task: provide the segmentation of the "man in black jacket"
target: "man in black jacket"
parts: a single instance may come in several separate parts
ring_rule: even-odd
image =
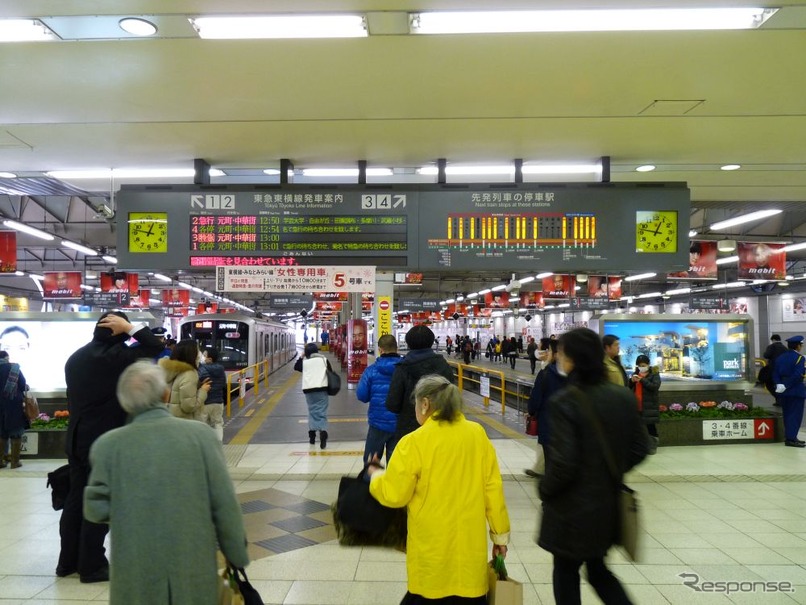
[[[770,337],[771,343],[766,348],[764,352],[763,357],[767,362],[766,366],[759,373],[759,382],[762,382],[768,392],[774,396],[775,400],[775,406],[780,406],[779,396],[775,391],[775,384],[772,378],[774,364],[777,357],[788,351],[787,346],[782,343],[780,335],[774,334]]]
[[[108,563],[103,544],[109,526],[89,522],[83,519],[83,493],[89,477],[89,450],[94,441],[105,432],[124,425],[126,416],[116,397],[117,380],[125,369],[140,358],[153,358],[165,347],[145,324],[132,325],[123,312],[104,313],[94,328],[92,341],[72,354],[65,365],[65,374],[70,421],[68,426],[66,452],[70,469],[70,488],[60,520],[61,549],[56,573],[60,578],[78,572],[83,583],[107,581],[109,576]],[[136,347],[127,347],[125,343],[132,335],[141,345]]]

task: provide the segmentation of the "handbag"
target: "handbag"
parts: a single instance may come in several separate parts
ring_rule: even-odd
[[[391,508],[383,506],[370,494],[369,485],[365,478],[366,466],[356,477],[342,477],[339,486],[338,498],[331,508],[333,513],[334,525],[340,545],[348,546],[386,546],[400,549],[405,546],[407,530],[406,508]]]
[[[70,476],[69,465],[64,465],[48,473],[46,487],[51,487],[52,507],[55,510],[62,510],[70,489]]]
[[[538,427],[537,418],[531,415],[527,415],[526,418],[526,431],[525,431],[527,435],[534,436],[538,435]]]
[[[264,601],[257,591],[250,583],[243,568],[236,568],[228,565],[222,573],[219,584],[218,605],[263,605]]]
[[[579,388],[573,388],[579,394],[587,414],[590,418],[600,444],[603,450],[605,460],[612,478],[619,482],[617,499],[618,519],[618,543],[625,551],[632,561],[637,561],[639,557],[640,536],[639,505],[637,494],[634,490],[620,482],[621,474],[618,469],[612,452],[607,443],[601,423],[587,397]]]
[[[327,380],[327,393],[329,396],[333,396],[337,395],[340,391],[341,387],[341,379],[340,375],[333,371],[329,369],[326,370]]]
[[[523,601],[523,584],[508,577],[503,557],[499,555],[488,565],[488,605],[522,605]]]
[[[39,416],[40,412],[38,402],[35,396],[31,395],[30,391],[24,391],[23,405],[27,419],[30,421],[35,419]]]

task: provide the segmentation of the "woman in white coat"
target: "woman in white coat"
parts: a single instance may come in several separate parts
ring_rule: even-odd
[[[208,378],[199,383],[198,366],[199,349],[196,342],[190,338],[179,342],[174,348],[169,358],[159,359],[159,365],[165,372],[166,381],[171,391],[169,405],[170,412],[176,417],[188,419],[200,419],[200,415],[212,383]]]
[[[299,358],[295,364],[294,370],[302,372],[302,389],[305,396],[308,409],[309,437],[309,443],[314,445],[317,429],[320,434],[320,448],[325,450],[328,438],[327,425],[328,396],[327,389],[327,371],[332,369],[329,362],[323,355],[319,354],[317,345],[313,343],[307,343],[304,349],[304,357]]]

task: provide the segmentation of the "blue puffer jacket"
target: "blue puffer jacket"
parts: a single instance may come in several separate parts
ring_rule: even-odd
[[[210,363],[200,365],[198,370],[200,382],[208,377],[211,381],[211,388],[207,396],[205,404],[220,404],[226,402],[226,390],[227,376],[223,365],[219,363]]]
[[[396,366],[402,361],[402,357],[394,353],[382,355],[376,359],[375,363],[367,367],[363,373],[356,390],[356,395],[358,400],[369,404],[368,417],[369,425],[379,430],[392,433],[396,430],[397,414],[387,410],[385,403],[392,376]]]

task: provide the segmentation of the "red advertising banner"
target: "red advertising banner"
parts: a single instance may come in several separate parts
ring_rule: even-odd
[[[348,292],[315,292],[313,295],[314,301],[334,302],[338,301],[345,302],[348,300],[349,294]]]
[[[786,279],[786,254],[783,250],[785,244],[741,242],[738,245],[739,264],[737,277],[741,280],[754,280],[758,279],[777,280]]]
[[[607,298],[610,300],[616,300],[621,297],[622,289],[621,278],[617,277],[611,277],[596,275],[590,275],[588,278],[588,291],[587,296],[593,298]]]
[[[347,325],[347,380],[348,384],[357,384],[363,372],[367,366],[367,339],[368,335],[367,322],[361,319],[350,319]]]
[[[196,311],[197,314],[216,313],[218,310],[218,303],[214,302],[208,302],[204,303],[198,303]]]
[[[484,298],[486,308],[509,308],[509,293],[502,291],[500,292],[490,292],[486,293]]]
[[[571,275],[556,274],[542,279],[542,293],[544,298],[568,298],[574,294],[575,278]]]
[[[129,293],[133,295],[139,291],[139,278],[137,273],[114,272],[113,273],[102,273],[100,276],[100,285],[102,292],[122,292]]]
[[[43,298],[48,299],[72,299],[81,298],[82,293],[81,286],[82,272],[44,272],[43,291]]]
[[[473,305],[473,313],[474,317],[490,317],[493,310],[483,305]]]
[[[610,300],[619,300],[622,296],[622,278],[618,277],[608,277],[608,286],[609,296]]]
[[[148,289],[141,289],[136,291],[130,295],[129,303],[129,307],[136,308],[148,308],[150,305],[150,295],[151,291]]]
[[[14,273],[17,269],[17,254],[16,231],[2,231],[0,234],[0,273]]]
[[[343,303],[339,302],[331,302],[317,301],[315,304],[315,310],[322,312],[329,312],[334,313],[340,311],[342,308]]]
[[[716,280],[718,275],[716,262],[718,253],[716,241],[692,241],[690,245],[689,256],[689,269],[686,271],[667,274],[667,277],[672,280]]]
[[[543,296],[543,292],[520,292],[519,308],[534,309],[542,308],[544,305]]]
[[[162,304],[166,307],[189,307],[190,295],[189,290],[182,289],[167,289],[162,291]]]

